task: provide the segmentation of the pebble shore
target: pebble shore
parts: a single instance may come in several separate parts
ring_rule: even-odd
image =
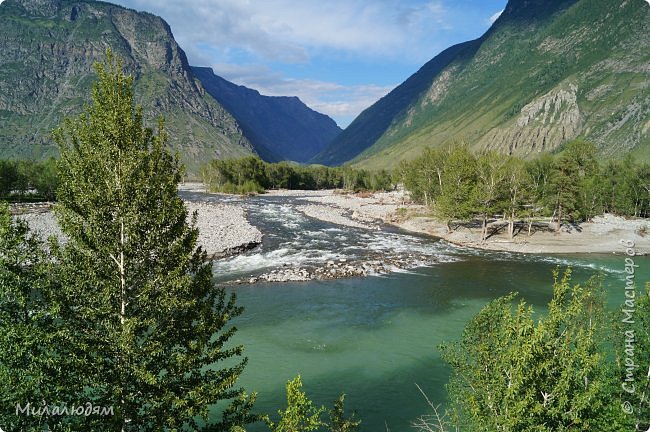
[[[481,240],[481,228],[456,227],[450,234],[445,223],[430,217],[430,210],[421,205],[409,203],[408,194],[403,191],[397,191],[364,195],[340,193],[336,191],[270,191],[271,196],[297,196],[318,206],[330,207],[330,215],[319,217],[332,222],[333,215],[340,214],[345,211],[352,212],[352,219],[363,222],[364,219],[380,219],[405,230],[434,236],[443,239],[452,245],[487,250],[537,254],[566,254],[583,253],[620,254],[625,253],[625,249],[621,244],[621,240],[633,242],[638,255],[650,255],[650,220],[644,219],[625,218],[608,214],[596,217],[578,227],[563,227],[562,232],[556,232],[549,220],[546,229],[535,229],[529,237],[525,228],[520,232],[511,240],[505,228],[506,221],[495,221],[487,227],[498,232],[485,241]],[[324,208],[312,216],[327,213]]]
[[[335,224],[364,229],[379,229],[379,227],[376,220],[372,218],[359,218],[357,213],[353,212],[351,217],[345,216],[346,210],[339,208],[326,205],[309,204],[305,205],[296,206],[297,210],[303,213],[307,216]]]
[[[195,210],[197,213],[197,226],[199,230],[198,242],[207,253],[209,258],[220,258],[236,254],[255,247],[262,242],[262,233],[247,221],[245,211],[240,205],[232,204],[208,203],[185,201],[185,205],[188,209],[189,219]],[[43,239],[54,236],[62,242],[66,241],[65,235],[61,232],[53,213],[49,208],[40,208],[36,211],[30,207],[14,208],[15,216],[25,220],[33,231]]]
[[[196,202],[186,201],[185,204],[188,209],[190,216],[197,210],[197,226],[199,230],[199,243],[206,251],[210,258],[221,258],[240,253],[255,247],[262,242],[263,235],[257,228],[249,223],[244,209],[238,205]]]

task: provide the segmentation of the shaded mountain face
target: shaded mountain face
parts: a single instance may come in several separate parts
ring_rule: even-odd
[[[234,84],[214,74],[211,68],[192,67],[193,73],[201,82],[206,91],[231,113],[243,128],[244,133],[260,156],[267,161],[274,162],[285,160],[300,162],[306,162],[324,149],[342,130],[330,117],[312,110],[296,97],[273,97],[261,95],[258,91]]]
[[[466,141],[475,149],[494,149],[504,153],[527,157],[557,149],[564,143],[577,137],[583,137],[596,143],[603,157],[615,157],[631,153],[643,159],[650,159],[650,7],[645,0],[511,0],[503,13],[488,32],[479,39],[452,47],[438,55],[405,82],[364,112],[322,152],[314,158],[315,163],[340,164],[352,159],[367,168],[393,166],[400,160],[416,157],[425,147],[439,145],[458,139]]]
[[[237,122],[221,105],[208,95],[193,75],[184,53],[176,43],[167,23],[158,17],[102,2],[57,0],[5,0],[0,6],[0,122],[0,158],[15,157],[37,159],[57,154],[58,150],[50,138],[51,131],[64,117],[78,115],[89,100],[90,88],[96,77],[92,64],[104,59],[107,46],[123,59],[125,68],[135,76],[135,94],[138,104],[142,104],[148,125],[155,127],[159,116],[165,116],[170,148],[179,152],[190,172],[196,172],[199,165],[213,158],[239,157],[255,153]]]

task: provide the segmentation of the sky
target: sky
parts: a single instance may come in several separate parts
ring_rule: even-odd
[[[175,38],[187,55],[191,65],[211,67],[215,73],[237,84],[249,87],[271,96],[297,96],[311,108],[330,116],[342,127],[346,127],[358,114],[405,80],[429,60],[449,46],[481,36],[502,11],[507,0],[201,0],[112,0],[112,2],[134,9],[159,15],[169,23]]]

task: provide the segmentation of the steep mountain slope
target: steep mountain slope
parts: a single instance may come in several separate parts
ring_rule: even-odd
[[[545,151],[553,151],[567,141],[579,136],[595,141],[604,157],[632,153],[644,158],[650,157],[650,6],[643,0],[510,0],[504,12],[487,33],[477,40],[456,46],[440,54],[404,83],[364,112],[314,160],[322,163],[339,164],[353,158],[362,165],[370,167],[391,166],[401,159],[415,157],[425,146],[437,146],[454,139],[463,139],[476,149],[491,148],[505,153],[529,156]]]
[[[165,116],[171,149],[179,151],[190,170],[195,170],[200,163],[215,157],[236,157],[252,154],[253,150],[235,119],[206,92],[192,74],[185,55],[175,41],[168,25],[160,18],[147,13],[140,13],[104,2],[60,0],[5,0],[0,7],[0,158],[16,157],[39,158],[58,153],[50,138],[50,132],[64,117],[78,114],[89,99],[89,88],[96,77],[92,67],[95,62],[102,61],[107,46],[124,59],[124,65],[135,77],[135,93],[147,116],[147,122],[155,127],[155,117]]]
[[[341,131],[334,121],[330,117],[312,110],[296,97],[271,97],[261,95],[258,91],[234,84],[214,74],[211,68],[192,67],[194,75],[200,80],[207,92],[231,113],[243,128],[245,134],[262,158],[268,161],[290,160],[300,162],[306,162],[325,148]]]

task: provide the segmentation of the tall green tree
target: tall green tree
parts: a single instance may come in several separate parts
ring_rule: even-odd
[[[142,109],[134,107],[133,78],[122,73],[121,62],[108,51],[105,63],[95,66],[99,79],[92,89],[92,103],[80,117],[65,122],[54,134],[60,148],[58,202],[55,211],[62,230],[70,239],[65,246],[55,246],[56,276],[62,287],[57,292],[61,318],[79,378],[87,386],[83,396],[98,405],[113,406],[115,415],[97,422],[92,430],[152,431],[190,429],[197,430],[224,430],[253,420],[248,413],[252,402],[235,383],[246,365],[241,346],[231,345],[230,339],[236,333],[229,321],[241,312],[233,296],[213,284],[211,263],[206,260],[206,254],[197,244],[197,228],[187,222],[187,211],[176,190],[183,174],[178,157],[172,157],[165,148],[166,133],[160,120],[157,133],[143,126]],[[211,420],[208,409],[214,405],[224,413],[220,421]]]
[[[547,197],[549,194],[550,180],[553,164],[553,159],[552,155],[548,153],[544,153],[538,157],[525,163],[526,171],[531,182],[529,186],[529,203],[531,207],[531,221],[538,214],[538,210],[542,210],[548,201]]]
[[[506,187],[505,188],[505,198],[503,201],[504,217],[508,219],[508,232],[510,239],[514,239],[514,227],[515,219],[521,217],[526,213],[524,207],[531,199],[531,190],[530,186],[531,180],[526,169],[524,162],[520,159],[513,157],[508,157],[504,166]],[[527,212],[531,216],[532,208]]]
[[[562,277],[555,273],[554,296],[549,304],[548,315],[535,322],[533,309],[522,301],[513,309],[514,294],[491,302],[472,320],[465,330],[461,342],[442,346],[443,357],[452,367],[452,377],[448,388],[455,418],[461,430],[477,432],[514,431],[526,432],[597,431],[622,431],[630,422],[623,417],[614,389],[619,383],[608,361],[607,329],[612,330],[606,319],[604,296],[596,280],[592,280],[583,285],[571,285],[570,271],[566,271]]]
[[[557,228],[558,232],[564,221],[572,222],[585,216],[585,208],[581,204],[581,192],[596,174],[598,166],[596,158],[596,148],[592,143],[580,140],[569,142],[561,154],[557,156],[553,164],[549,185],[553,193],[547,197],[557,219]]]
[[[451,232],[451,222],[454,220],[466,220],[470,218],[474,215],[476,207],[476,190],[475,186],[477,180],[476,159],[469,151],[467,147],[462,146],[453,149],[448,156],[445,164],[445,168],[442,177],[442,183],[441,192],[435,204],[434,210],[439,217],[447,222],[448,231]]]

